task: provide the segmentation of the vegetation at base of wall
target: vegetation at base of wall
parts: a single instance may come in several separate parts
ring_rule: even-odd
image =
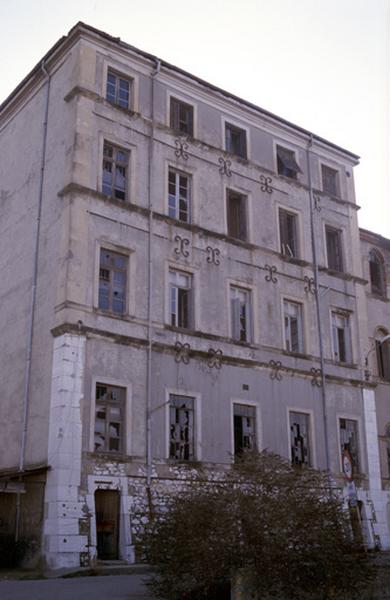
[[[372,568],[360,540],[354,539],[348,515],[336,493],[329,488],[329,480],[325,474],[311,469],[298,469],[277,455],[263,452],[245,454],[234,464],[224,483],[205,485],[196,482],[188,491],[170,498],[169,510],[149,523],[143,539],[147,558],[153,569],[151,588],[158,598],[173,600],[191,600],[217,597],[214,591],[220,587],[239,586],[244,590],[244,597],[263,598],[322,600],[341,597],[345,600],[358,597],[372,577]]]

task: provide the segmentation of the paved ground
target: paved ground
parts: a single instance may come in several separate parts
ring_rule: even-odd
[[[144,583],[146,575],[133,574],[129,575],[101,576],[34,580],[0,580],[0,600],[6,600],[155,600],[148,590]]]

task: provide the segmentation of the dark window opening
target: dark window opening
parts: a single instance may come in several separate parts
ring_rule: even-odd
[[[338,171],[327,166],[321,164],[322,177],[322,181],[323,191],[332,196],[339,196],[338,183]]]
[[[340,443],[341,457],[344,451],[348,451],[351,457],[352,461],[353,473],[360,473],[359,453],[358,436],[358,425],[356,420],[344,419],[340,419]]]
[[[169,457],[176,460],[194,460],[194,398],[184,396],[170,395],[170,444]]]
[[[123,388],[97,383],[96,388],[95,425],[94,442],[94,450],[97,452],[123,452],[123,433],[125,397],[125,389]]]
[[[376,251],[372,250],[369,255],[369,266],[370,274],[371,292],[378,295],[383,296],[385,295],[384,275],[384,271],[383,260]]]
[[[254,406],[250,406],[238,404],[234,404],[233,411],[234,409],[234,452],[235,456],[240,455],[242,452],[256,449],[256,444],[255,421],[256,410]]]
[[[390,344],[389,342],[382,344],[380,340],[375,340],[376,347],[376,351],[378,370],[378,376],[386,381],[390,381]]]
[[[309,415],[302,413],[294,412],[290,412],[290,433],[291,455],[292,463],[300,467],[305,466],[310,466],[309,428]]]
[[[277,146],[277,169],[279,174],[292,179],[297,179],[297,175],[302,172],[299,166],[296,161],[295,152],[280,146]]]

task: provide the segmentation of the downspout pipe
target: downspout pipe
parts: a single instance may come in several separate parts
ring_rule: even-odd
[[[313,136],[311,133],[309,141],[306,151],[307,167],[310,205],[310,212],[311,244],[312,250],[314,274],[315,290],[316,311],[318,331],[321,377],[321,389],[323,416],[324,432],[325,451],[326,467],[330,493],[332,489],[331,480],[331,466],[329,446],[327,408],[326,382],[323,340],[321,324],[321,315],[318,262],[317,258],[316,239],[314,225],[314,194],[312,184],[311,167],[310,160],[311,150],[313,143]]]
[[[151,121],[148,154],[148,201],[149,219],[148,256],[148,300],[147,304],[148,316],[147,334],[148,338],[147,353],[147,377],[146,410],[146,480],[149,505],[151,509],[151,492],[150,488],[152,473],[152,450],[151,427],[151,409],[152,387],[152,348],[153,344],[152,321],[153,259],[153,205],[152,184],[153,164],[154,142],[154,107],[155,85],[155,79],[161,69],[161,61],[155,58],[155,65],[154,70],[151,76]]]
[[[31,368],[35,314],[37,291],[39,252],[42,207],[46,157],[49,106],[50,88],[51,79],[45,67],[44,60],[41,64],[41,69],[46,81],[46,92],[44,114],[40,173],[36,225],[33,272],[31,294],[28,329],[26,355],[23,400],[22,429],[22,435],[19,458],[19,472],[23,472],[25,465],[26,442],[27,438],[31,375]],[[21,496],[19,492],[17,496],[15,538],[16,542],[19,538],[21,510],[20,512]],[[21,481],[22,475],[19,476]]]

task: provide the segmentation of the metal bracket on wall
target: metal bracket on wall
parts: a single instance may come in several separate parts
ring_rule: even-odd
[[[232,174],[230,169],[231,165],[231,161],[223,157],[219,157],[218,161],[220,164],[219,171],[222,175],[226,175],[227,177],[231,177]]]
[[[188,149],[188,144],[179,139],[176,139],[175,142],[176,147],[175,154],[178,158],[182,157],[184,160],[188,160],[188,155],[187,151]]]
[[[304,288],[304,290],[306,293],[310,293],[315,294],[316,292],[315,281],[313,277],[310,277],[306,275],[304,277],[304,281],[306,284]]]
[[[191,348],[189,344],[187,343],[182,344],[181,342],[177,341],[174,346],[175,352],[175,361],[178,363],[182,362],[185,364],[189,364],[190,360],[190,352]]]
[[[206,246],[206,252],[208,253],[207,260],[208,263],[212,263],[218,266],[220,263],[220,261],[218,257],[220,256],[220,251],[218,248],[214,248],[210,246]]]
[[[279,361],[270,360],[269,363],[269,367],[271,368],[270,377],[271,380],[275,380],[279,381],[282,380],[282,373],[281,375],[280,371],[282,368],[282,363]]]
[[[319,369],[312,367],[311,370],[312,378],[311,382],[312,386],[321,387],[322,387],[322,373],[321,369]]]
[[[262,174],[259,179],[260,181],[260,185],[261,191],[266,192],[270,194],[272,194],[273,190],[272,185],[272,178],[270,177],[265,176]]]
[[[174,241],[178,244],[174,251],[177,256],[178,255],[182,254],[186,259],[189,255],[189,251],[185,248],[190,245],[190,240],[187,238],[179,236],[181,235],[176,235],[174,239]]]
[[[208,351],[208,358],[207,363],[210,368],[212,368],[221,369],[222,365],[222,354],[223,356],[222,350],[218,349],[216,350],[212,348],[211,347]]]
[[[279,280],[278,279],[275,275],[275,274],[277,271],[277,267],[275,266],[271,266],[267,264],[265,266],[265,270],[269,272],[268,273],[265,277],[265,281],[275,283]]]

